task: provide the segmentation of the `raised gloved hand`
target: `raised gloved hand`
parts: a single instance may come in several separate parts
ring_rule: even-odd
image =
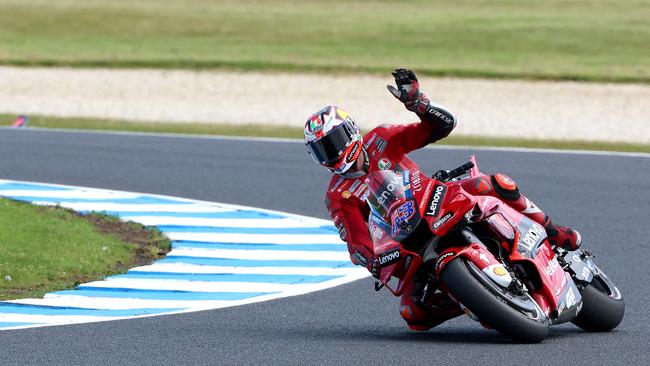
[[[422,114],[425,113],[430,101],[424,94],[419,91],[419,83],[415,74],[413,71],[406,69],[396,69],[392,74],[394,77],[397,88],[387,84],[387,89],[392,95],[403,103],[407,109],[418,114]]]

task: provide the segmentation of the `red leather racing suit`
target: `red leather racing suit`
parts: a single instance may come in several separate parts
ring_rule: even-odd
[[[403,170],[419,168],[406,154],[447,136],[457,124],[453,115],[440,107],[429,104],[423,113],[419,115],[421,122],[403,125],[382,125],[370,131],[363,137],[365,158],[369,161],[369,172],[381,169]],[[325,199],[326,206],[339,232],[341,239],[347,242],[352,262],[365,267],[374,255],[372,240],[368,230],[367,221],[370,210],[366,200],[369,191],[364,182],[365,176],[350,179],[335,175],[330,182]],[[423,308],[415,302],[415,295],[420,285],[413,280],[401,298],[400,313],[412,330],[425,330],[461,313],[457,305],[453,304],[450,310],[440,308],[436,311]]]
[[[455,118],[450,113],[439,107],[433,106],[422,115],[419,123],[400,125],[381,125],[370,131],[363,137],[364,145],[369,163],[369,172],[381,169],[403,170],[419,168],[406,154],[447,136],[455,126]],[[335,175],[331,181],[325,199],[326,206],[339,232],[341,239],[347,242],[353,264],[366,265],[366,261],[373,257],[373,245],[367,226],[369,208],[365,200],[369,192],[364,182],[365,176],[350,179]]]

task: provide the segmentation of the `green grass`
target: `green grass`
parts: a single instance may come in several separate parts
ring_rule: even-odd
[[[43,116],[30,116],[29,127],[72,129],[105,130],[141,132],[173,133],[184,134],[263,137],[303,138],[303,132],[302,128],[253,124],[244,125],[224,124],[180,123],[142,122],[115,120],[76,118],[63,118]],[[573,140],[543,140],[512,138],[503,138],[468,136],[462,136],[452,135],[436,143],[436,145],[515,147],[578,150],[635,152],[650,153],[650,145],[625,143]],[[16,115],[0,114],[0,125],[8,125],[15,120]]]
[[[239,69],[344,72],[386,72],[398,66],[411,67],[422,74],[482,77],[650,82],[650,0],[425,0],[395,1],[365,0],[303,1],[279,0],[250,1],[152,0],[131,1],[123,0],[0,0],[0,63],[17,65],[192,68],[235,68]]]
[[[116,219],[101,215],[79,216],[68,210],[56,207],[40,207],[21,202],[0,198],[0,300],[31,297],[39,297],[48,292],[65,289],[72,289],[76,284],[101,279],[108,275],[122,272],[138,263],[158,257],[161,253],[169,250],[169,241],[159,233],[151,232],[133,223],[119,223]],[[128,232],[136,243],[127,243],[112,233],[98,231]],[[144,237],[149,244],[143,245]]]

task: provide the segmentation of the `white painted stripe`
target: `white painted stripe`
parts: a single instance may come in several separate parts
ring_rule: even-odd
[[[177,212],[204,212],[202,211],[183,211],[184,204],[189,208],[204,206],[210,207],[221,208],[221,211],[206,211],[209,212],[230,212],[240,210],[254,211],[282,216],[296,219],[301,221],[305,220],[310,221],[318,220],[325,225],[332,225],[332,220],[319,219],[312,217],[300,215],[274,210],[231,204],[224,204],[215,202],[176,197],[161,195],[133,192],[130,193],[152,197],[166,199],[174,199],[182,204],[173,204],[169,205],[161,204],[127,204],[126,206],[136,207],[128,211],[140,211],[149,207],[153,208],[158,207],[169,207],[165,210],[151,210],[153,211],[164,212],[168,211]],[[27,181],[12,181],[6,180],[3,182],[8,182],[26,184],[33,184],[72,189],[79,189],[83,187]],[[31,202],[35,204],[52,205],[50,202]],[[128,210],[113,210],[116,211],[126,211]],[[177,210],[170,210],[173,208],[177,208]],[[75,209],[73,206],[68,208]],[[104,205],[104,203],[99,204]]]
[[[0,128],[15,131],[18,133],[25,131],[38,131],[77,134],[81,133],[88,134],[124,135],[150,137],[161,137],[191,139],[204,139],[221,140],[244,141],[252,141],[256,142],[304,144],[304,140],[295,138],[259,137],[233,136],[211,135],[182,134],[166,133],[121,131],[107,131],[76,129],[65,129],[43,128],[31,127],[27,130],[19,129],[13,129],[9,126],[0,127]],[[650,153],[621,152],[611,151],[575,150],[531,148],[503,147],[483,146],[448,145],[444,145],[444,140],[441,144],[427,145],[424,149],[449,150],[501,151],[512,152],[552,154],[564,154],[585,155],[608,156],[635,157],[650,158]]]
[[[304,260],[337,261],[346,261],[350,260],[348,251],[342,246],[342,251],[303,251],[281,250],[254,250],[222,249],[184,248],[175,249],[168,253],[166,257],[185,256],[211,258],[238,259],[253,260]]]
[[[204,308],[197,307],[174,312],[166,314],[175,314],[195,312],[195,311],[235,306],[266,301],[281,298],[290,297],[330,288],[368,277],[370,276],[367,270],[357,269],[355,272],[346,276],[316,284],[310,287],[293,287],[290,291],[254,297],[229,303],[227,305]],[[118,318],[79,317],[80,320],[69,320],[70,317],[59,317],[62,321],[49,323],[36,321],[29,318],[29,316],[23,316],[23,320],[7,320],[9,321],[31,323],[45,323],[43,324],[34,324],[5,328],[6,329],[22,329],[72,323],[85,323],[109,320],[114,320]],[[158,316],[162,314],[148,314],[148,315],[124,317],[119,319],[126,319],[141,318]],[[13,319],[19,319],[17,316]]]
[[[155,263],[151,265],[133,269],[133,272],[143,272],[215,274],[282,274],[304,276],[330,275],[335,276],[332,280],[316,283],[281,284],[273,283],[241,282],[192,281],[175,279],[115,278],[88,283],[80,286],[118,289],[209,292],[229,292],[268,293],[263,295],[240,300],[171,300],[89,297],[71,294],[47,294],[44,299],[24,299],[11,301],[18,304],[72,307],[107,310],[182,308],[178,313],[227,307],[269,300],[312,292],[350,282],[368,276],[368,272],[362,268],[284,267],[235,267],[196,265],[180,263]],[[323,225],[331,225],[330,221],[286,213],[243,206],[192,200],[182,198],[127,192],[114,192],[59,185],[39,184],[42,186],[63,187],[84,195],[83,198],[112,200],[127,197],[158,198],[175,200],[180,204],[118,204],[106,202],[64,202],[62,206],[77,210],[93,211],[149,212],[204,213],[211,213],[234,212],[238,210],[248,210],[277,215],[284,218],[263,218],[258,225],[251,219],[167,218],[161,220],[153,214],[139,217],[145,220],[159,220],[146,222],[150,225],[169,225],[266,228],[317,227]],[[318,235],[296,234],[231,234],[178,232],[178,239],[205,241],[212,238],[221,242],[246,244],[263,243],[288,244],[286,251],[189,248],[175,249],[171,256],[199,256],[214,258],[264,260],[279,259],[325,261],[329,259],[348,261],[347,251],[303,251],[291,249],[291,244],[341,244],[341,249],[346,248],[335,233]],[[153,314],[118,317],[0,313],[0,322],[43,323],[9,327],[13,329],[73,323],[79,323],[156,316],[161,314]],[[21,190],[5,190],[4,193],[44,197],[77,198],[60,193],[50,194],[45,190]],[[51,202],[40,201],[31,203],[52,205]],[[28,184],[33,182],[1,181],[6,182]]]
[[[599,151],[591,150],[581,150],[532,148],[516,147],[493,147],[489,146],[447,145],[428,145],[425,149],[444,150],[466,150],[483,151],[506,152],[537,153],[535,154],[564,154],[577,155],[600,156],[615,156],[641,158],[650,158],[650,153],[634,152]]]
[[[233,301],[221,300],[199,300],[195,301],[177,300],[157,300],[126,298],[90,297],[85,296],[63,295],[48,294],[42,299],[26,299],[7,301],[12,303],[45,306],[74,307],[88,309],[117,310],[140,309],[156,309],[163,308],[165,309],[178,308],[205,307],[229,305]]]
[[[22,314],[0,313],[0,322],[13,322],[36,323],[59,324],[83,323],[110,320],[114,320],[115,317],[84,316],[53,315]]]
[[[106,280],[87,283],[82,286],[106,288],[121,288],[151,290],[186,291],[195,292],[240,292],[244,293],[253,292],[279,292],[290,291],[303,288],[311,288],[312,284],[293,284],[289,285],[285,284],[244,282],[218,282],[152,279],[114,278],[109,278]]]
[[[117,203],[69,202],[63,202],[58,205],[67,208],[78,211],[106,211],[129,212],[165,212],[188,213],[213,213],[232,212],[237,209],[219,205],[204,205],[191,203],[187,204],[121,204]],[[42,205],[56,205],[56,203],[41,201],[35,201],[31,203]]]
[[[368,272],[363,268],[359,267],[349,268],[309,267],[243,267],[221,266],[196,265],[184,263],[157,263],[152,265],[137,267],[129,270],[135,272],[150,272],[173,273],[210,274],[279,274],[294,275],[317,276],[323,275],[340,276],[344,276],[362,271],[363,273]]]
[[[115,191],[82,189],[70,190],[0,190],[0,195],[7,196],[20,196],[46,198],[63,199],[94,199],[98,200],[107,199],[132,199],[141,197],[141,195],[124,192]]]
[[[262,243],[279,244],[329,244],[342,242],[337,234],[327,235],[277,234],[243,234],[221,233],[182,232],[165,232],[165,235],[172,240],[181,240],[209,242],[242,243],[258,244]]]
[[[310,221],[306,220],[300,221],[292,218],[272,219],[220,219],[202,218],[180,217],[144,216],[134,216],[124,215],[121,219],[140,223],[144,225],[153,226],[175,225],[180,226],[213,227],[228,227],[251,228],[295,228],[318,227],[323,225],[320,220],[316,220]]]

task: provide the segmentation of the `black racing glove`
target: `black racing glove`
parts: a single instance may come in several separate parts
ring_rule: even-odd
[[[351,256],[352,262],[355,264],[365,266],[372,275],[377,279],[379,279],[380,273],[380,265],[378,257],[374,256],[369,258],[365,256],[357,250]]]
[[[387,84],[387,89],[396,98],[402,102],[407,109],[419,115],[425,114],[430,103],[429,99],[424,94],[419,91],[419,83],[415,74],[413,71],[406,69],[396,69],[392,74],[394,77],[397,88]]]
[[[375,257],[371,260],[370,260],[367,267],[372,276],[376,278],[376,279],[380,279],[380,275],[381,269],[379,259],[378,257]]]

